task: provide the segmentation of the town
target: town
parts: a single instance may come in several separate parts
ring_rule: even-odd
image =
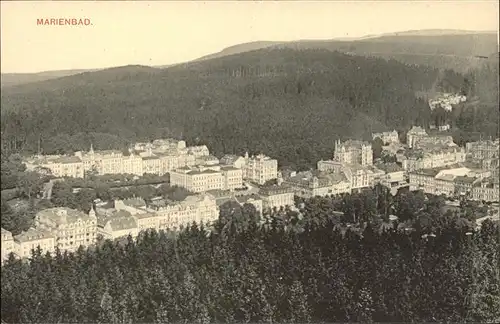
[[[413,191],[420,190],[427,194],[443,196],[452,201],[462,199],[488,203],[499,203],[499,139],[467,143],[465,147],[458,147],[450,136],[435,134],[431,135],[422,127],[414,126],[407,132],[404,145],[397,131],[377,133],[372,133],[373,141],[346,140],[333,142],[332,159],[317,161],[317,169],[299,172],[287,169],[278,169],[278,161],[263,154],[251,155],[247,152],[244,156],[224,155],[220,159],[210,154],[207,146],[187,146],[184,140],[158,139],[148,143],[135,143],[127,152],[115,151],[94,151],[92,144],[88,152],[75,152],[73,156],[35,156],[24,161],[29,170],[51,175],[58,181],[74,178],[84,178],[93,173],[97,175],[130,174],[138,177],[144,174],[170,175],[170,185],[182,188],[192,193],[181,201],[166,201],[160,197],[152,198],[150,204],[140,197],[109,201],[94,201],[89,212],[64,207],[57,207],[41,210],[35,217],[35,226],[26,231],[14,236],[2,227],[2,263],[12,251],[17,258],[29,258],[32,250],[39,246],[44,252],[54,252],[56,247],[61,251],[75,252],[80,246],[87,247],[93,245],[100,239],[117,239],[130,236],[135,239],[141,231],[150,229],[175,231],[195,223],[210,226],[219,216],[219,208],[223,202],[232,201],[242,205],[251,203],[259,213],[282,208],[295,208],[295,197],[305,198],[337,196],[361,191],[379,184],[389,189],[393,196],[402,188]],[[379,156],[374,156],[374,144],[382,144]]]

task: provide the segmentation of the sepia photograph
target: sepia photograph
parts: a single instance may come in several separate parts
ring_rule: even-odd
[[[500,323],[500,204],[499,4],[497,0],[402,1],[1,1],[1,182],[1,324],[30,323],[124,323],[193,324],[226,323]]]

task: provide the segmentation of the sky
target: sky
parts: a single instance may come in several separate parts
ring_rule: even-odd
[[[135,64],[156,66],[184,62],[219,51],[233,45],[259,40],[284,41],[303,39],[329,39],[341,37],[361,37],[367,35],[419,29],[453,29],[487,31],[498,30],[498,2],[494,0],[422,1],[363,1],[292,1],[288,2],[256,1],[234,1],[178,2],[174,1],[108,2],[71,2],[29,1],[1,2],[1,73],[27,73],[54,70],[102,68]],[[37,25],[37,19],[64,18],[90,19],[90,25],[70,26],[51,26]]]

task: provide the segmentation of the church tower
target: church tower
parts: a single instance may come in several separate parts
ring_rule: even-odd
[[[93,202],[91,208],[89,212],[89,217],[96,219],[96,213],[94,207],[94,205]]]

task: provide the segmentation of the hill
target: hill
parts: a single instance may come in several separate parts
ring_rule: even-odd
[[[50,71],[35,73],[1,73],[1,87],[14,86],[14,85],[23,84],[42,81],[59,78],[63,77],[77,74],[85,72],[97,71],[97,69],[92,69],[88,70],[84,69],[80,69],[76,70],[70,70]]]
[[[196,59],[196,61],[199,61],[212,59],[231,55],[257,50],[269,47],[275,45],[284,43],[277,41],[257,41],[255,42],[245,43],[232,46],[226,48],[219,52],[203,56],[203,57]]]
[[[452,69],[462,73],[481,66],[484,61],[476,56],[485,56],[498,51],[498,40],[496,32],[467,31],[455,30],[419,30],[377,35],[369,35],[361,38],[322,40],[302,40],[287,42],[255,42],[236,45],[223,50],[221,52],[202,57],[197,60],[211,59],[254,50],[270,47],[301,49],[324,49],[365,56],[372,56],[387,59],[394,59],[406,64],[428,65],[439,69]]]
[[[463,76],[449,71],[445,75],[436,69],[423,66],[408,66],[393,60],[361,57],[323,50],[300,50],[269,48],[209,60],[174,66],[164,70],[141,66],[130,66],[80,74],[59,79],[6,88],[2,92],[2,144],[4,148],[29,152],[37,151],[39,142],[45,153],[87,149],[92,141],[97,149],[122,148],[127,142],[169,136],[182,137],[190,143],[205,143],[217,154],[262,151],[279,159],[282,164],[300,168],[313,167],[318,159],[331,157],[334,139],[348,137],[369,139],[371,132],[395,128],[403,130],[413,124],[425,124],[431,120],[431,114],[426,101],[416,98],[415,92],[437,88],[443,91],[460,91],[465,82]],[[443,77],[455,80],[451,89],[440,89]],[[475,119],[469,129],[484,130],[481,120]],[[488,118],[494,124],[494,114]]]

